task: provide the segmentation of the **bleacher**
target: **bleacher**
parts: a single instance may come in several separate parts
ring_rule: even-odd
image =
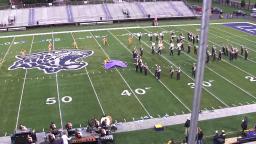
[[[130,3],[126,2],[112,3],[94,4],[74,5],[51,6],[43,7],[28,8],[18,9],[11,9],[1,10],[0,13],[1,18],[0,23],[0,28],[15,27],[25,27],[41,25],[60,24],[67,24],[87,22],[112,21],[119,21],[123,20],[136,19],[160,18],[164,18],[197,17],[186,5],[183,1],[159,1],[157,2],[134,2]]]

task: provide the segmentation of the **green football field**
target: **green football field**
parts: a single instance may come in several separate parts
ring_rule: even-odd
[[[188,32],[199,33],[200,25],[184,24],[159,27],[141,27],[98,29],[84,30],[68,31],[30,35],[21,35],[0,38],[0,110],[1,114],[0,121],[0,135],[10,134],[19,123],[33,128],[37,131],[48,130],[49,123],[54,121],[58,127],[63,127],[68,120],[73,122],[74,127],[85,126],[88,120],[94,117],[99,118],[103,115],[110,115],[114,120],[121,121],[129,121],[138,120],[145,116],[160,117],[167,115],[177,115],[191,112],[194,80],[191,74],[192,65],[196,62],[196,56],[192,51],[189,55],[185,52],[178,56],[176,50],[174,56],[170,56],[168,48],[170,30],[178,34],[182,33],[186,36]],[[201,110],[210,110],[243,105],[252,104],[256,102],[256,90],[255,88],[256,80],[252,77],[256,75],[256,37],[252,35],[229,28],[220,23],[218,24],[211,24],[209,32],[209,49],[214,45],[219,49],[222,45],[227,43],[240,49],[240,44],[249,49],[249,59],[245,60],[241,55],[237,60],[230,62],[228,58],[223,56],[223,61],[210,61],[207,65],[205,72],[203,95],[201,105]],[[79,70],[64,70],[57,73],[47,74],[38,68],[28,69],[19,68],[14,70],[7,70],[16,60],[15,56],[20,55],[21,50],[26,50],[28,55],[48,51],[48,44],[51,40],[54,50],[72,50],[72,44],[75,40],[79,50],[90,50],[94,52],[93,55],[80,60],[88,63],[88,66]],[[143,61],[148,64],[150,71],[147,76],[135,71],[131,53],[134,47],[140,47],[141,45],[144,49]],[[161,55],[151,55],[151,43],[146,34],[150,32],[161,32],[165,33],[164,37],[165,47]],[[129,63],[127,68],[119,69],[105,70],[103,67],[104,59],[109,58],[115,60],[121,60]],[[182,71],[181,80],[170,79],[169,72],[170,66],[176,68],[180,66]],[[128,34],[139,32],[144,33],[140,44],[135,36],[132,45],[128,47]],[[155,70],[155,64],[160,65],[162,69],[160,82],[153,75]],[[101,39],[106,35],[108,38],[109,46],[104,46]],[[189,42],[185,40],[185,51]]]

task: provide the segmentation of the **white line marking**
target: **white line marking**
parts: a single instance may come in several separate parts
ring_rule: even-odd
[[[2,62],[0,64],[0,70],[2,66],[5,61],[5,59],[8,54],[10,49],[13,44],[16,37],[14,37],[10,45],[5,53],[4,57],[2,58]]]
[[[223,59],[224,62],[240,70],[241,71],[242,71],[247,74],[251,76],[253,76],[253,75],[246,71],[230,63]],[[218,44],[213,42],[214,41],[209,40],[209,42],[220,47],[222,46]],[[184,31],[189,32],[187,30],[179,28],[180,29]],[[250,61],[254,63],[256,63],[256,62],[248,59]],[[239,56],[241,57],[240,54]],[[210,32],[210,34],[211,34],[211,33]]]
[[[190,113],[191,111],[191,109],[179,99],[177,95],[172,92],[160,79],[159,81],[173,96],[186,108]],[[117,41],[119,41],[119,43],[131,53],[133,52],[129,51],[131,50],[126,47],[128,46],[125,46],[123,42],[120,41],[112,32],[108,31]],[[152,71],[149,69],[149,72],[153,75],[154,75]]]
[[[92,87],[97,100],[103,114],[104,116],[105,114],[104,110],[100,101],[97,93],[94,86],[92,81],[89,75],[89,72],[87,71],[87,67],[85,67],[85,70],[89,79],[90,83]],[[76,42],[75,38],[72,32],[71,35],[74,41]]]
[[[61,128],[63,128],[63,123],[62,114],[60,100],[59,86],[58,79],[58,74],[57,72],[55,77],[56,83],[56,87],[57,91],[58,103],[59,113],[61,125]],[[55,50],[55,42],[53,32],[52,34],[52,40],[53,50]],[[63,78],[63,75],[62,76]]]
[[[173,24],[175,25],[170,25],[154,26],[143,26],[127,27],[110,28],[95,29],[79,30],[67,31],[53,32],[39,33],[27,34],[15,35],[5,36],[1,36],[0,38],[3,38],[18,37],[30,36],[34,35],[36,36],[41,35],[58,34],[68,33],[83,32],[93,32],[97,31],[114,30],[131,29],[143,28],[147,28],[164,27],[168,27],[173,26],[171,27],[182,26],[187,26],[200,25],[202,24]],[[242,23],[240,22],[225,22],[223,23],[212,23],[209,25],[219,25],[231,23]],[[248,22],[242,22],[245,23],[250,23]]]
[[[117,68],[114,69],[119,73],[119,74],[128,87],[135,97],[145,111],[148,115],[149,117],[150,115],[150,114],[143,104],[142,103],[138,98],[137,96],[130,86],[124,78]],[[109,56],[102,47],[99,43],[98,41],[92,33],[90,31],[90,33],[93,37],[94,39],[100,47],[102,51],[103,51],[106,56],[110,58]]]
[[[227,107],[229,107],[229,105],[227,104],[222,100],[214,94],[207,89],[203,87],[203,89],[214,97],[220,102]],[[168,59],[162,55],[159,55],[166,60],[168,62],[176,67],[178,66],[176,65]],[[186,73],[184,72],[186,71],[182,71],[186,76],[192,80],[194,79],[191,77]],[[147,45],[148,48],[150,48],[150,46],[142,40],[145,45]],[[146,31],[147,31],[149,30],[143,29]]]
[[[214,29],[216,29],[223,32],[229,34],[227,35],[232,35],[243,39],[256,44],[256,42],[252,40],[250,40],[246,38],[242,37],[238,35],[236,35],[232,33],[225,30],[220,30],[222,29],[215,27],[211,27]],[[248,34],[247,36],[249,36]],[[250,35],[250,37],[251,37],[251,36]]]
[[[206,68],[220,77],[225,80],[229,83],[242,91],[251,97],[255,99],[256,99],[256,97],[249,92],[240,87],[225,77],[215,71],[208,66],[206,66]],[[193,59],[194,61],[198,61],[196,59],[189,55],[185,52],[181,52],[191,59]],[[186,31],[186,30],[180,28],[181,30]],[[163,42],[168,43],[166,41]],[[189,42],[186,40],[185,40],[185,41]],[[163,30],[165,30],[164,28]]]
[[[227,41],[235,44],[239,46],[243,45],[242,44],[240,44],[231,40],[225,38],[214,34],[212,33],[208,33],[215,36],[215,38],[218,37],[222,39],[226,39]],[[251,48],[245,45],[243,46],[246,46],[246,48],[254,52],[256,52],[256,50],[250,49]],[[254,63],[256,63],[256,61],[251,60],[253,59],[248,58],[248,60]],[[239,57],[244,57],[240,55],[239,55]]]
[[[20,98],[18,110],[17,115],[16,122],[15,131],[17,129],[19,121],[21,106],[24,92],[25,84],[27,77],[28,70],[26,68],[25,72],[22,88]],[[31,45],[30,48],[29,53],[30,55],[33,46],[34,36],[33,35]]]

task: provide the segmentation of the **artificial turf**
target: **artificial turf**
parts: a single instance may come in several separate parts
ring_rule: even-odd
[[[137,120],[147,115],[155,117],[167,115],[181,114],[190,112],[192,104],[193,90],[188,83],[193,83],[194,80],[191,75],[191,67],[196,61],[196,55],[183,53],[179,57],[175,51],[174,56],[169,56],[168,46],[169,36],[169,31],[175,31],[177,34],[182,33],[186,35],[188,31],[198,33],[199,26],[185,25],[187,26],[171,26],[172,22],[165,21],[164,24],[171,24],[167,27],[157,28],[143,28],[112,30],[107,29],[99,31],[66,33],[4,38],[0,38],[1,49],[0,50],[0,81],[1,85],[0,90],[0,111],[2,114],[0,118],[0,131],[2,135],[9,134],[15,129],[16,125],[21,123],[38,131],[47,130],[50,122],[54,121],[59,128],[69,121],[73,121],[74,127],[85,126],[88,120],[94,117],[98,118],[104,114],[111,115],[115,121],[128,121]],[[209,35],[209,49],[212,45],[216,45],[219,50],[224,43],[231,44],[236,47],[243,45],[249,49],[249,60],[245,60],[241,57],[231,63],[226,56],[221,62],[216,61],[208,63],[205,71],[205,81],[212,84],[208,87],[204,87],[203,96],[201,103],[201,109],[214,109],[255,103],[256,97],[255,82],[244,78],[247,76],[256,74],[255,67],[256,57],[255,36],[234,30],[220,24],[210,26]],[[55,50],[68,49],[72,49],[72,43],[76,40],[79,50],[90,50],[95,51],[93,55],[84,59],[88,64],[87,68],[74,71],[62,71],[56,74],[45,74],[42,70],[34,69],[23,70],[25,69],[8,70],[8,68],[16,60],[15,56],[20,54],[22,49],[27,51],[27,54],[45,51],[48,51],[48,41],[55,40],[52,42]],[[165,49],[163,50],[162,55],[152,55],[150,47],[151,43],[145,34],[142,39],[140,44],[135,36],[132,45],[128,47],[127,40],[129,33],[137,33],[139,32],[145,33],[152,32],[166,32],[164,40]],[[138,48],[142,46],[144,49],[143,61],[148,64],[150,71],[154,72],[156,63],[162,66],[161,82],[157,80],[149,73],[147,77],[140,73],[135,71],[131,51],[136,47]],[[108,56],[111,59],[116,59],[124,61],[128,63],[128,67],[123,69],[104,70],[103,63]],[[175,67],[181,66],[182,71],[181,80],[170,79],[169,70],[171,65]],[[108,35],[109,46],[102,45],[102,37]],[[131,93],[131,96],[121,95],[125,90]],[[53,29],[43,29],[42,32],[54,30]],[[185,49],[189,42],[185,40]],[[64,28],[59,28],[58,31],[64,30]],[[50,101],[55,104],[46,104]],[[30,33],[36,32],[33,29]],[[39,28],[37,33],[41,32]]]

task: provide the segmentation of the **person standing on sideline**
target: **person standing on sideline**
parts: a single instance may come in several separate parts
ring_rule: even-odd
[[[198,127],[197,140],[197,144],[203,144],[203,135],[204,135],[202,130]]]
[[[213,137],[213,144],[219,144],[218,138],[219,140],[219,135],[218,131],[215,131],[215,135]]]

